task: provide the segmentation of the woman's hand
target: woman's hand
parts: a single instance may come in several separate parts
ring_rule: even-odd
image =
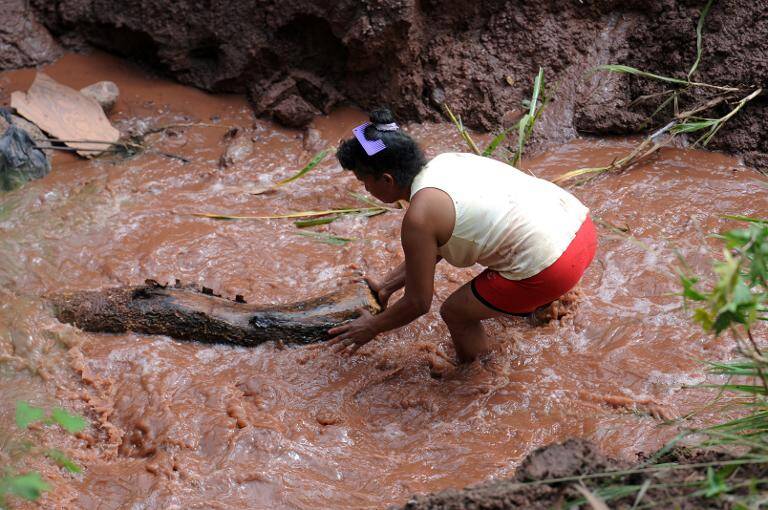
[[[361,315],[356,319],[346,324],[330,329],[328,332],[333,338],[327,342],[327,345],[332,346],[334,352],[341,353],[345,351],[347,355],[352,355],[361,347],[375,338],[378,332],[374,327],[374,317],[366,310],[361,310]]]
[[[366,278],[365,280],[377,298],[378,302],[381,306],[383,310],[387,308],[387,304],[389,299],[396,289],[394,290],[389,287],[374,280],[370,278]]]

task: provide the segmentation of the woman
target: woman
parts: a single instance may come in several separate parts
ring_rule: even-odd
[[[549,182],[526,174],[502,162],[470,154],[443,153],[427,163],[417,143],[398,128],[387,109],[373,111],[369,122],[353,130],[356,136],[343,142],[336,153],[342,167],[352,171],[368,192],[381,201],[391,203],[401,199],[411,200],[400,229],[405,261],[387,275],[381,283],[369,282],[384,307],[393,293],[404,286],[404,297],[378,315],[363,313],[358,319],[329,331],[334,349],[352,354],[379,334],[407,324],[429,311],[433,294],[435,266],[442,258],[456,267],[466,267],[479,263],[488,269],[454,292],[442,305],[440,312],[449,329],[459,361],[468,362],[490,351],[490,343],[480,321],[508,314],[527,314],[559,298],[575,286],[594,257],[598,238],[587,208],[568,192]]]

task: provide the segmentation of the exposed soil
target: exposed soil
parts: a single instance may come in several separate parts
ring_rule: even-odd
[[[623,63],[682,78],[695,59],[696,25],[704,0],[590,1],[489,1],[381,0],[374,2],[289,0],[258,2],[240,0],[204,5],[191,0],[113,3],[103,0],[32,0],[41,20],[66,44],[80,48],[88,43],[147,63],[185,83],[211,91],[247,93],[256,112],[290,126],[307,126],[313,117],[346,100],[365,108],[389,104],[402,120],[440,120],[440,104],[446,101],[468,126],[492,131],[522,115],[521,100],[530,96],[532,80],[540,65],[545,68],[548,81],[557,84],[555,100],[535,131],[539,141],[564,142],[578,132],[608,134],[637,132],[658,101],[629,107],[630,100],[658,89],[641,79],[584,73],[599,63]],[[704,26],[704,54],[695,79],[722,85],[754,87],[768,83],[768,1],[716,1]],[[749,164],[768,169],[768,109],[764,97],[752,102],[713,142],[713,147],[745,155]]]
[[[548,446],[532,452],[521,464],[513,478],[489,482],[462,490],[447,490],[434,494],[413,497],[400,509],[405,510],[523,510],[546,510],[572,508],[596,508],[584,501],[584,494],[576,488],[580,485],[594,494],[602,487],[617,486],[635,486],[629,495],[610,499],[608,507],[612,509],[628,509],[637,507],[636,501],[641,487],[646,480],[651,484],[639,501],[645,504],[653,503],[652,508],[674,508],[680,510],[725,509],[733,508],[733,502],[725,498],[708,498],[701,494],[695,497],[688,496],[698,489],[692,485],[707,480],[707,467],[689,467],[596,478],[586,477],[580,481],[575,477],[611,471],[642,469],[642,465],[631,466],[627,463],[608,458],[589,442],[573,439],[561,444]],[[677,449],[658,459],[658,463],[675,463],[682,466],[732,460],[732,456],[722,452],[698,450]],[[728,477],[728,484],[733,487],[744,482],[744,489],[732,491],[732,495],[743,498],[749,493],[767,489],[762,483],[748,489],[750,479],[764,479],[768,470],[768,464],[752,464],[741,467]],[[567,481],[538,483],[546,479],[573,478]]]

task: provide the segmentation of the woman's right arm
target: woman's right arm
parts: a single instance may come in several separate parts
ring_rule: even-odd
[[[381,284],[374,280],[368,279],[368,282],[372,289],[377,295],[380,304],[385,308],[390,297],[398,290],[404,287],[406,282],[406,264],[403,262],[385,276]],[[437,263],[443,258],[438,255],[435,263]]]

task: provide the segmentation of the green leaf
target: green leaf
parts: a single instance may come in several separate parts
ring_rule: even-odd
[[[320,225],[329,224],[341,217],[340,215],[331,216],[322,218],[308,219],[295,221],[294,224],[297,228],[303,228]]]
[[[42,492],[50,489],[49,485],[43,480],[38,472],[30,472],[26,474],[7,477],[0,480],[0,495],[5,493],[17,496],[27,500],[33,501],[39,498]]]
[[[712,497],[729,491],[730,487],[725,483],[723,474],[719,471],[717,472],[710,466],[707,470],[706,490],[704,494],[707,497]]]
[[[682,123],[677,124],[670,129],[673,134],[689,133],[711,128],[719,122],[719,119],[707,119],[695,121],[693,120],[688,120]]]
[[[32,423],[41,420],[44,415],[43,409],[30,406],[27,402],[17,401],[16,405],[15,418],[17,426],[22,429],[26,428]]]
[[[534,84],[532,96],[529,107],[529,114],[531,117],[535,117],[535,112],[538,105],[538,100],[541,90],[543,84],[544,74],[543,76],[544,71],[542,67],[540,67],[536,77],[534,80]]]
[[[71,414],[65,410],[60,408],[55,408],[52,412],[51,416],[52,420],[59,424],[62,427],[69,432],[74,434],[81,431],[86,427],[87,423],[85,419],[77,415]]]
[[[500,132],[488,145],[484,150],[482,154],[483,156],[488,157],[492,156],[496,150],[499,145],[506,139],[510,130],[506,129]]]
[[[62,451],[56,449],[46,450],[45,455],[55,461],[57,465],[63,468],[72,473],[79,473],[83,470],[73,461],[66,456]]]
[[[348,243],[357,240],[353,238],[348,238],[337,236],[331,234],[309,231],[301,231],[296,233],[296,235],[299,235],[313,238],[318,241],[324,243],[333,245],[342,246]]]
[[[298,172],[294,175],[286,179],[280,181],[276,183],[275,187],[284,185],[294,181],[304,176],[313,169],[330,153],[330,149],[325,149],[315,155],[309,163]]]

